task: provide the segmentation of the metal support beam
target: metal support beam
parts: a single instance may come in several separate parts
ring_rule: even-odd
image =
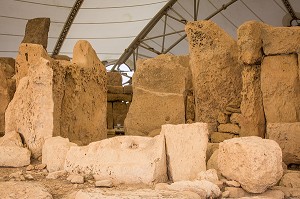
[[[292,26],[292,21],[296,20],[294,21],[296,21],[299,27],[300,24],[299,20],[300,20],[296,15],[294,10],[293,9],[293,8],[290,3],[289,0],[282,0],[282,1],[289,13],[292,18],[290,22],[290,26]]]
[[[178,0],[171,0],[152,18],[151,20],[137,36],[121,56],[115,65],[113,66],[112,71],[114,71],[117,66],[118,65],[119,65],[126,62],[129,57],[130,57],[132,53],[139,44],[141,40],[145,38],[146,36],[152,29],[157,23],[165,14],[177,1]]]
[[[76,0],[76,1],[73,6],[66,21],[58,39],[55,46],[53,51],[52,56],[59,54],[61,48],[65,39],[72,24],[82,4],[84,0]]]

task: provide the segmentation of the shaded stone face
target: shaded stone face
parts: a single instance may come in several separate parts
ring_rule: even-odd
[[[201,122],[208,122],[206,123],[216,122],[218,114],[221,110],[223,112],[228,104],[239,104],[241,99],[240,94],[242,84],[241,75],[242,68],[237,61],[238,54],[236,41],[215,24],[210,21],[198,21],[196,22],[189,22],[185,28],[189,41],[190,61],[191,68],[193,79],[194,94],[196,107],[195,112],[196,115],[195,120]]]
[[[166,124],[176,124],[185,123],[185,109],[186,91],[189,87],[189,69],[187,65],[182,64],[182,59],[186,60],[186,57],[179,57],[168,55],[161,55],[152,59],[142,60],[138,62],[137,70],[133,77],[133,100],[131,104],[124,123],[126,134],[135,135],[147,135],[153,130],[161,128],[161,125]]]
[[[48,35],[50,24],[50,18],[37,18],[28,20],[26,26],[25,35],[23,40],[22,43],[27,43],[38,44],[42,45],[45,49],[47,49],[48,39]]]

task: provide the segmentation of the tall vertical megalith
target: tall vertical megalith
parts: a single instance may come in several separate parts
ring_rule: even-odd
[[[220,111],[225,111],[226,106],[230,105],[239,106],[241,98],[240,95],[242,85],[241,76],[242,67],[238,63],[237,44],[235,40],[219,27],[211,21],[197,21],[193,22],[189,22],[185,28],[189,42],[190,60],[191,69],[192,73],[196,108],[195,115],[196,121],[209,123],[216,122],[217,116]]]

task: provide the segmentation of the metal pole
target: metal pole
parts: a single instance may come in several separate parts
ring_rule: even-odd
[[[146,37],[146,36],[152,29],[166,12],[168,10],[178,1],[176,0],[170,0],[152,19],[137,36],[124,52],[116,63],[111,70],[114,71],[117,66],[125,62],[130,56],[135,48],[139,45],[140,41]]]
[[[73,6],[66,21],[58,39],[55,46],[53,51],[52,56],[59,54],[61,48],[65,39],[72,24],[82,4],[84,0],[76,0],[76,1]]]

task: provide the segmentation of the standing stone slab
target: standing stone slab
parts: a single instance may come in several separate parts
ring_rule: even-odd
[[[238,37],[237,46],[238,44],[239,57],[239,61],[242,63],[249,65],[253,65],[257,64],[261,62],[263,56],[262,45],[262,40],[261,35],[264,27],[267,27],[267,25],[263,23],[256,21],[248,21],[243,24],[239,27],[237,31]]]
[[[299,53],[300,51],[300,27],[274,27],[268,26],[270,27],[265,27],[262,31],[263,50],[265,55],[275,55],[282,54]]]
[[[283,173],[282,164],[282,153],[281,149],[277,143],[272,140],[264,139],[254,136],[249,137],[234,138],[223,142],[219,144],[218,160],[218,166],[223,176],[224,176],[228,179],[238,181],[241,185],[243,189],[251,193],[262,193],[270,187],[274,186],[281,178]]]
[[[46,138],[52,137],[53,129],[53,110],[54,104],[52,96],[52,87],[53,71],[48,60],[41,58],[39,62],[29,67],[28,72],[28,76],[24,77],[20,81],[13,99],[8,106],[5,115],[5,132],[16,131],[20,133],[24,138],[26,144],[31,151],[33,156],[37,157],[41,156],[43,143]]]
[[[151,184],[159,182],[165,182],[167,178],[166,156],[165,149],[165,143],[164,136],[160,135],[154,138],[133,136],[121,136],[103,140],[89,144],[88,146],[78,147],[71,147],[67,154],[64,168],[67,172],[85,174],[97,174],[101,180],[106,180],[111,179],[114,184],[126,183],[127,184],[135,184],[140,183]]]
[[[201,171],[206,171],[206,154],[208,139],[209,129],[209,124],[203,123],[192,123],[194,124],[189,124],[169,125],[171,124],[163,125],[162,128],[161,135],[164,135],[166,140],[166,146],[168,165],[168,170],[170,179],[174,181],[189,180],[196,180],[197,174]]]
[[[267,138],[270,139],[274,140],[278,143],[282,150],[283,156],[283,161],[288,165],[292,163],[295,164],[300,164],[300,122],[295,122],[297,123],[268,123],[267,128]]]
[[[119,123],[122,127],[124,125],[124,121],[126,117],[128,110],[127,104],[124,102],[113,102],[113,122],[116,127]]]
[[[15,67],[16,73],[16,86],[18,86],[20,80],[24,77],[28,75],[28,70],[31,65],[35,65],[39,63],[41,57],[49,60],[50,58],[45,50],[42,46],[38,44],[34,44],[22,43],[19,47],[19,52],[16,58],[16,63]]]
[[[265,128],[266,124],[263,104],[263,97],[261,89],[261,79],[260,81],[261,72],[260,65],[252,65],[250,66],[245,66],[242,74],[243,84],[243,88],[241,94],[242,94],[241,111],[242,115],[240,120],[240,124],[241,128],[240,136],[255,136],[264,137],[265,133]]]
[[[69,138],[71,142],[85,145],[91,142],[107,138],[107,124],[106,120],[107,104],[107,98],[106,87],[107,81],[105,68],[97,56],[96,53],[90,44],[87,41],[79,40],[74,47],[72,64],[68,62],[62,67],[65,67],[64,77],[62,86],[64,91],[61,99],[60,108],[60,133],[56,135]]]
[[[48,35],[50,24],[50,18],[37,18],[28,20],[26,26],[25,35],[23,40],[22,43],[29,43],[38,44],[42,45],[45,49],[47,49],[48,39]]]
[[[300,122],[300,88],[299,71],[299,67],[297,61],[297,57],[294,53],[289,55],[284,55],[268,56],[263,59],[261,73],[261,87],[263,95],[263,100],[264,108],[266,119],[268,123],[281,123]]]
[[[133,79],[133,100],[131,104],[124,123],[126,134],[135,135],[147,135],[153,130],[161,128],[161,125],[166,124],[176,124],[185,123],[185,96],[186,90],[189,84],[188,76],[189,70],[187,66],[182,64],[181,61],[182,57],[178,57],[169,55],[161,55],[152,59],[142,60],[138,62],[137,70],[134,74]]]
[[[196,108],[196,121],[209,123],[217,121],[218,112],[224,112],[227,105],[230,104],[239,104],[241,99],[240,94],[242,84],[241,75],[242,67],[238,63],[238,50],[236,41],[232,38],[224,31],[214,23],[210,21],[198,21],[194,22],[188,22],[185,28],[189,42],[190,62],[193,79],[194,92]]]

